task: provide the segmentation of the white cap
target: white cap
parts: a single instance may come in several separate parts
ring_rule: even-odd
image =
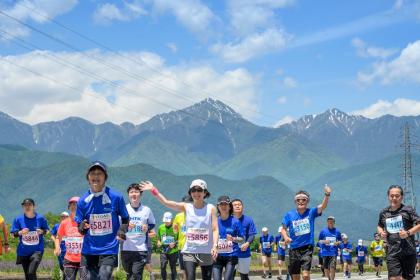
[[[361,246],[363,245],[363,240],[361,239],[358,240],[358,245]]]
[[[344,233],[342,234],[341,235],[342,239],[348,239],[348,236]]]
[[[171,222],[173,218],[173,216],[171,212],[165,212],[163,216],[163,222]]]
[[[69,213],[65,211],[63,211],[60,215],[60,216],[64,216],[68,217],[69,215]]]
[[[284,227],[280,226],[279,225],[278,232],[281,232],[282,228]]]
[[[268,228],[267,227],[263,227],[262,230],[262,232],[268,232]]]
[[[207,184],[204,180],[200,179],[196,179],[191,182],[189,190],[190,189],[192,189],[194,187],[199,187],[203,189],[203,190],[207,190]]]

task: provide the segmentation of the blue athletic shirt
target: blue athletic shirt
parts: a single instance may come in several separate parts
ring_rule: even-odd
[[[350,242],[345,243],[347,244],[341,243],[339,247],[340,247],[341,251],[341,256],[343,260],[350,260],[352,257],[352,253],[347,251],[346,253],[344,250],[344,249],[351,250],[354,248]]]
[[[251,235],[255,235],[258,233],[257,232],[253,219],[249,216],[242,215],[239,219],[240,222],[244,231],[245,237],[245,242]],[[251,256],[250,246],[249,246],[246,251],[239,250],[238,258],[247,258]]]
[[[65,242],[64,238],[63,238],[60,244],[61,254],[61,256],[65,257],[64,256],[66,252],[66,249]],[[54,237],[57,237],[57,234],[60,223],[58,223],[54,225],[50,232]]]
[[[25,228],[29,228],[29,233],[24,236],[19,236],[19,243],[17,249],[17,256],[29,256],[36,252],[44,252],[44,238],[43,234],[40,235],[36,233],[36,229],[50,230],[46,219],[40,214],[35,213],[35,218],[27,218],[24,214],[20,215],[14,219],[10,233],[15,233]]]
[[[282,247],[283,246],[279,243],[284,241],[281,234],[280,234],[275,237],[275,242],[277,245],[277,254],[281,256],[285,256],[286,254],[286,250]]]
[[[283,219],[282,223],[284,227],[289,229],[290,239],[291,237],[292,241],[290,245],[291,249],[294,249],[309,245],[313,246],[314,242],[314,229],[315,227],[314,222],[316,218],[322,215],[322,213],[318,214],[318,208],[308,208],[301,216],[296,209],[290,211],[286,213]]]
[[[124,200],[123,196],[107,187],[105,187],[105,191],[112,203],[103,204],[103,196],[93,197],[91,201],[87,202],[84,200],[91,194],[90,189],[82,196],[77,205],[75,220],[79,225],[84,219],[89,223],[90,228],[84,236],[82,251],[82,254],[87,255],[99,255],[118,254],[118,250],[119,244],[116,238],[117,232],[120,226],[119,217],[128,219],[129,217]]]
[[[331,229],[330,228],[326,227],[320,232],[318,240],[321,241],[327,240],[331,243],[327,244],[319,242],[320,244],[323,256],[337,256],[338,254],[338,247],[333,244],[334,242],[341,241],[341,235],[340,231],[335,228]]]
[[[267,254],[271,254],[272,252],[272,248],[271,243],[275,242],[274,241],[274,237],[270,234],[266,234],[268,235],[261,235],[260,238],[260,242],[262,250],[262,252],[266,253]]]
[[[364,263],[366,259],[367,253],[367,247],[365,246],[357,246],[356,249],[357,263]]]
[[[219,240],[218,244],[219,254],[217,255],[229,257],[233,256],[237,257],[239,253],[240,249],[238,243],[234,242],[227,242],[226,238],[228,234],[234,237],[244,237],[244,234],[242,226],[239,220],[231,215],[227,220],[222,220],[220,215],[218,219],[219,235]]]

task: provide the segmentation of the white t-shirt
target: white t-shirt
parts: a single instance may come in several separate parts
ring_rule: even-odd
[[[147,232],[142,232],[142,227],[145,223],[146,225],[151,224],[156,224],[155,219],[152,212],[149,207],[141,205],[136,211],[129,203],[126,206],[130,219],[130,224],[134,225],[133,229],[129,229],[126,235],[127,239],[123,242],[123,251],[147,251],[147,244],[146,240],[147,236]]]

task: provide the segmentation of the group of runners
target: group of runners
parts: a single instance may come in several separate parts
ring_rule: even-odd
[[[73,197],[68,200],[68,209],[70,213],[62,213],[63,219],[53,232],[56,256],[62,256],[63,279],[75,280],[78,273],[80,279],[112,279],[113,269],[118,265],[118,255],[121,250],[121,262],[128,279],[142,279],[143,271],[150,261],[150,238],[156,233],[160,250],[161,274],[163,280],[167,278],[166,267],[169,262],[172,280],[177,277],[176,264],[178,260],[183,278],[189,280],[196,279],[196,268],[200,266],[202,279],[233,279],[237,271],[242,280],[248,279],[251,260],[250,245],[256,236],[257,232],[253,219],[249,216],[244,215],[244,205],[240,199],[232,199],[227,195],[219,197],[215,206],[205,201],[210,195],[206,182],[200,179],[192,181],[184,198],[179,202],[167,199],[154,184],[148,181],[130,184],[127,189],[129,204],[125,203],[122,195],[106,185],[108,174],[106,165],[96,160],[87,167],[86,178],[90,188],[80,197]],[[413,279],[416,265],[416,249],[414,236],[420,229],[420,218],[411,207],[403,205],[403,189],[399,186],[394,185],[388,188],[388,197],[390,205],[380,212],[377,231],[381,239],[387,241],[387,262],[389,279]],[[314,248],[315,219],[326,209],[332,191],[329,186],[325,186],[322,203],[313,208],[309,208],[310,196],[306,191],[298,191],[294,198],[296,208],[284,214],[279,231],[282,235],[275,242],[280,244],[283,249],[289,245],[289,261],[288,272],[294,280],[301,278],[309,280]],[[44,251],[44,235],[50,230],[45,217],[35,211],[35,201],[29,198],[22,201],[23,213],[14,219],[10,232],[14,236],[19,238],[16,263],[22,265],[26,279],[37,279],[36,272]],[[334,226],[335,219],[330,216],[327,220],[328,226],[320,232],[320,245],[326,273],[329,279],[334,279],[335,258],[327,255],[340,247],[343,256],[351,251],[346,245],[345,239]],[[177,212],[174,218],[170,212],[165,213],[162,219],[162,224],[158,226],[151,210],[141,202],[142,194],[147,191],[151,193],[161,204]],[[266,240],[263,233],[261,237],[261,249],[268,247],[272,240]],[[9,251],[7,234],[4,234],[5,249]]]

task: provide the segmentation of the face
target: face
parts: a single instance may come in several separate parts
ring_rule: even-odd
[[[202,201],[204,198],[205,194],[203,189],[199,187],[193,187],[192,189],[191,187],[190,194],[191,196],[194,201]]]
[[[68,208],[71,212],[75,212],[77,208],[77,202],[72,202],[70,203],[69,204]]]
[[[342,239],[343,243],[347,243],[348,239],[346,238],[344,238]]]
[[[129,190],[128,196],[131,203],[139,203],[141,198],[141,192],[138,190],[133,188]]]
[[[401,194],[401,190],[398,188],[393,188],[389,190],[388,197],[390,204],[390,206],[394,208],[398,208],[401,204],[403,199],[403,197]]]
[[[377,242],[380,238],[379,235],[375,235],[375,239]]]
[[[105,174],[103,170],[98,168],[93,168],[88,174],[88,181],[90,186],[95,189],[100,189],[104,187],[105,183]]]
[[[220,213],[225,214],[229,214],[230,208],[229,203],[223,202],[218,204],[218,208],[220,212]]]
[[[306,209],[308,204],[308,200],[309,199],[305,198],[299,197],[301,198],[297,198],[295,199],[295,203],[296,205],[298,210],[302,209]]]
[[[330,228],[334,228],[335,222],[334,220],[330,219],[328,219],[327,222],[327,226]]]
[[[268,231],[262,231],[262,233],[265,237],[268,233]]]
[[[243,206],[241,202],[239,201],[235,201],[232,203],[233,211],[236,214],[242,214],[243,208]]]
[[[34,205],[31,203],[24,203],[26,204],[22,205],[23,211],[26,213],[32,213],[34,210]]]
[[[169,227],[172,225],[172,221],[168,222],[165,222],[165,225]]]

